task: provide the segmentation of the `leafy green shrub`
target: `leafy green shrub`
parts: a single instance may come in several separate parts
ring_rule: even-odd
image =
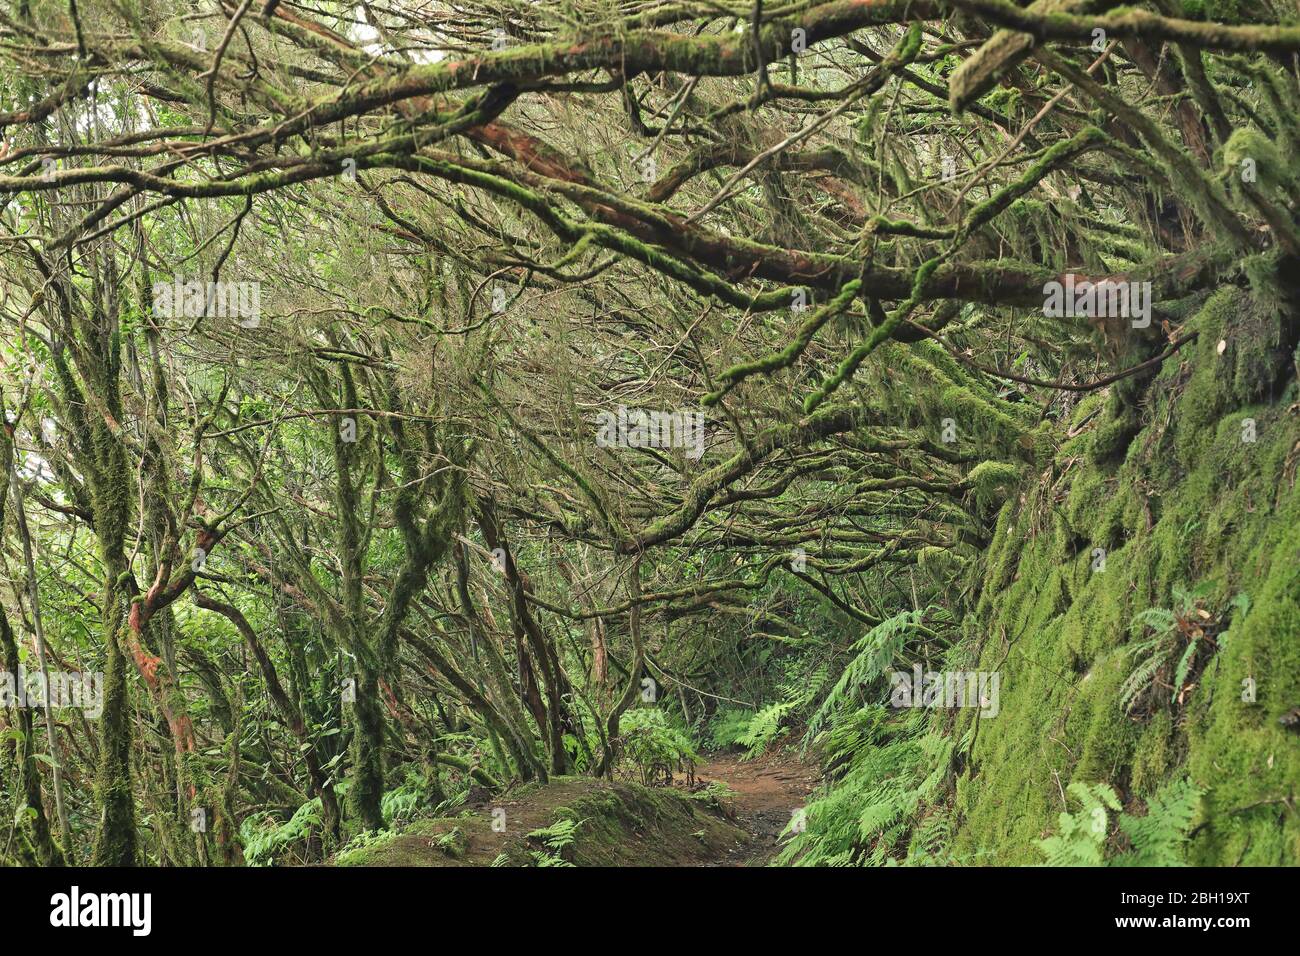
[[[648,707],[630,710],[623,715],[620,727],[622,740],[619,763],[630,763],[643,784],[672,781],[673,775],[680,772],[690,774],[701,759],[689,734],[684,728],[674,723],[663,710]]]
[[[240,834],[245,860],[249,866],[271,866],[296,852],[299,862],[305,862],[305,848],[309,841],[324,830],[320,798],[313,798],[298,808],[288,821],[277,825],[269,817],[248,816],[241,823]]]
[[[712,749],[725,750],[737,745],[741,736],[745,735],[754,715],[752,711],[735,707],[719,707],[709,722],[705,737],[707,743]]]

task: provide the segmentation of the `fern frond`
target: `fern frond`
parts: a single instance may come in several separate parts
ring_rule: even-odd
[[[1128,837],[1134,849],[1114,859],[1112,865],[1131,866],[1185,866],[1184,852],[1187,836],[1198,813],[1204,791],[1184,778],[1164,786],[1149,803],[1147,815],[1140,817],[1125,814],[1120,820],[1120,828]]]
[[[892,665],[895,658],[924,616],[925,611],[907,610],[885,620],[868,631],[852,648],[856,654],[818,709],[809,720],[804,740],[805,747],[833,714],[847,705],[857,705],[856,695],[862,688],[880,678]]]

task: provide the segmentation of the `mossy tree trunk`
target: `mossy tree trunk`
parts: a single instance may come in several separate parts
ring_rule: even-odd
[[[15,743],[15,759],[18,773],[17,792],[22,795],[29,812],[22,815],[22,827],[30,833],[31,861],[42,866],[60,866],[65,862],[63,850],[53,836],[43,801],[40,776],[36,756],[35,722],[32,709],[27,706],[16,706],[14,710],[13,722],[18,726],[19,738]],[[11,482],[16,479],[13,467],[13,442],[10,426],[4,422],[0,427],[0,527],[3,527]],[[0,655],[4,668],[17,682],[20,678],[21,662],[19,651],[5,608],[0,604]],[[27,848],[27,840],[20,839],[19,853]],[[0,394],[0,420],[3,420],[4,402]]]

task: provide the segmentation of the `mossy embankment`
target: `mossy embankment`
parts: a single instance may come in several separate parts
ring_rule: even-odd
[[[1061,446],[1002,510],[983,568],[981,596],[964,626],[978,669],[1001,672],[1000,714],[989,720],[964,711],[955,733],[974,731],[973,744],[956,780],[954,855],[1011,864],[1042,862],[1035,842],[1055,829],[1071,782],[1108,782],[1138,814],[1162,783],[1184,775],[1205,792],[1187,850],[1188,863],[1209,865],[1294,864],[1300,860],[1300,818],[1293,803],[1300,786],[1300,738],[1285,718],[1300,702],[1300,496],[1295,487],[1300,438],[1296,382],[1298,325],[1294,293],[1261,268],[1246,287],[1223,288],[1188,313],[1183,331],[1198,335],[1152,378],[1127,380],[1082,400],[1060,426]],[[1167,609],[1174,621],[1162,661],[1136,695],[1130,678],[1151,658],[1134,646],[1151,633],[1133,618],[1150,608]]]
[[[568,777],[526,786],[454,816],[418,820],[363,847],[341,853],[334,863],[349,866],[528,866],[551,865],[599,866],[688,866],[714,863],[751,837],[729,820],[717,802],[706,794],[691,795],[673,788],[648,788],[635,783]]]

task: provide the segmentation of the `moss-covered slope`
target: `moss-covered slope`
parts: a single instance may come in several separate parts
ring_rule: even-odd
[[[728,820],[717,803],[705,793],[690,796],[674,788],[651,788],[628,782],[614,782],[582,777],[570,777],[527,786],[484,807],[453,817],[422,820],[338,856],[336,864],[351,866],[522,866],[555,865],[598,866],[696,866],[719,860],[739,844],[750,842],[749,835]]]
[[[1199,337],[1165,363],[1153,381],[1122,383],[1074,408],[1064,442],[1037,480],[1001,510],[976,613],[967,620],[968,639],[979,643],[979,669],[1001,671],[1001,713],[981,722],[957,786],[955,855],[1001,863],[1041,863],[1035,842],[1055,829],[1067,786],[1074,781],[1110,783],[1137,813],[1162,783],[1184,774],[1206,791],[1187,861],[1212,865],[1300,863],[1300,816],[1292,809],[1300,782],[1300,737],[1284,720],[1300,702],[1300,495],[1295,488],[1300,429],[1296,390],[1296,318],[1261,303],[1286,303],[1289,294],[1256,275],[1254,289],[1223,288],[1186,323]],[[1160,628],[1133,618],[1151,607],[1170,611],[1147,618],[1174,622],[1154,659],[1141,644],[1159,636]],[[1143,664],[1152,669],[1150,679],[1130,678]]]

